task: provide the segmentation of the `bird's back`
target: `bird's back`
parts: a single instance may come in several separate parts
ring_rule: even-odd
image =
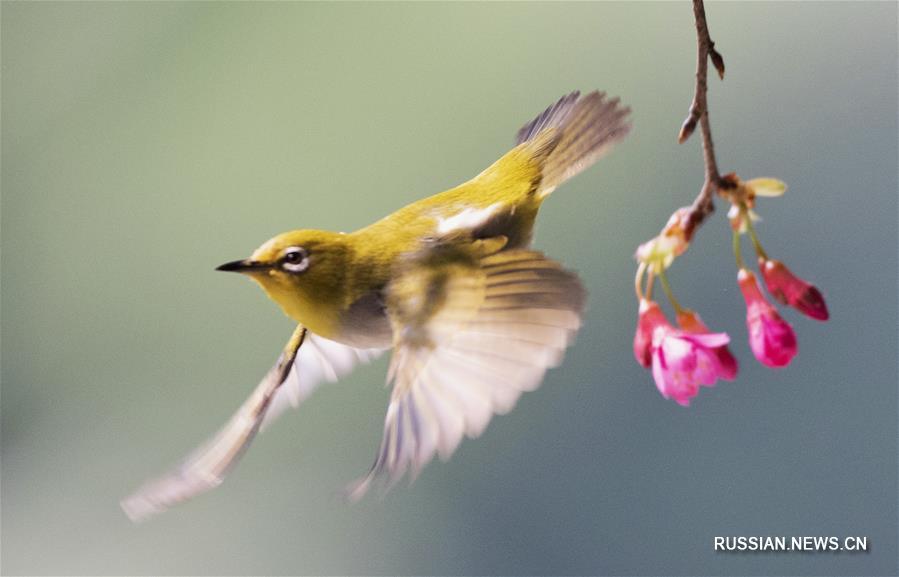
[[[360,242],[354,244],[362,249],[359,257],[385,266],[401,254],[419,249],[422,239],[452,235],[463,242],[500,235],[508,238],[507,249],[529,245],[535,219],[541,203],[558,185],[590,166],[629,131],[628,108],[620,106],[618,99],[607,99],[604,93],[592,92],[582,97],[576,92],[562,98],[518,131],[516,146],[476,177],[456,187],[413,203],[370,225],[353,233]]]
[[[461,242],[501,235],[509,239],[508,246],[525,246],[529,241],[535,218],[542,199],[536,194],[541,178],[543,146],[553,137],[548,131],[542,141],[526,142],[514,148],[474,178],[458,186],[412,203],[368,226],[353,233],[359,257],[386,265],[402,254],[417,250],[424,239],[442,237],[455,237]]]

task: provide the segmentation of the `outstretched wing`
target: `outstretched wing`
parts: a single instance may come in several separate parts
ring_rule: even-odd
[[[368,475],[349,488],[349,498],[359,499],[376,479],[384,476],[391,485],[409,471],[415,476],[436,454],[446,461],[465,435],[474,439],[482,433],[492,416],[510,411],[522,392],[537,389],[547,368],[558,365],[581,323],[585,292],[577,276],[536,251],[510,250],[480,258],[465,255],[459,251],[436,249],[426,256],[411,259],[403,272],[387,287],[387,305],[394,331],[394,349],[388,379],[394,383],[380,448]]]
[[[294,364],[284,383],[276,392],[261,424],[261,430],[265,431],[277,417],[289,408],[296,408],[319,386],[326,382],[335,382],[347,375],[359,364],[367,364],[381,356],[385,349],[362,349],[352,347],[309,333],[302,347],[299,351]]]
[[[348,372],[360,361],[367,362],[378,355],[381,351],[356,349],[310,334],[301,324],[295,331],[276,364],[221,430],[187,457],[181,464],[164,476],[149,481],[120,503],[123,509],[134,522],[144,520],[188,499],[217,487],[241,457],[261,427],[266,425],[288,406],[296,406],[303,400],[324,380],[335,381]]]

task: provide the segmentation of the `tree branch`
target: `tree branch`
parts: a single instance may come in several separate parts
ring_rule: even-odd
[[[683,123],[678,136],[679,143],[685,142],[699,125],[701,134],[705,168],[705,180],[700,192],[689,209],[683,224],[686,241],[690,240],[694,232],[714,210],[713,196],[722,188],[730,188],[729,182],[723,179],[719,173],[712,139],[708,112],[707,93],[708,60],[711,60],[722,80],[724,76],[725,68],[723,59],[714,47],[714,43],[710,37],[706,20],[703,0],[693,0],[694,14],[697,36],[697,66],[694,96],[687,119]]]

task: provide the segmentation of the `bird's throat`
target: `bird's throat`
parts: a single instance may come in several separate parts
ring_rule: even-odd
[[[333,339],[338,331],[338,310],[327,301],[322,295],[314,302],[303,291],[292,285],[273,281],[269,279],[253,276],[254,280],[256,280],[271,299],[276,302],[285,314],[295,321],[302,324],[312,332],[326,338]]]

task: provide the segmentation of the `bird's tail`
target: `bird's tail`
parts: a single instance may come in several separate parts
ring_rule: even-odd
[[[628,117],[630,109],[621,105],[618,98],[609,99],[603,92],[595,91],[583,96],[577,91],[562,98],[520,129],[517,135],[518,148],[535,148],[533,157],[542,161],[542,173],[537,195],[542,198],[548,195],[559,185],[592,165],[629,132],[631,126]]]

